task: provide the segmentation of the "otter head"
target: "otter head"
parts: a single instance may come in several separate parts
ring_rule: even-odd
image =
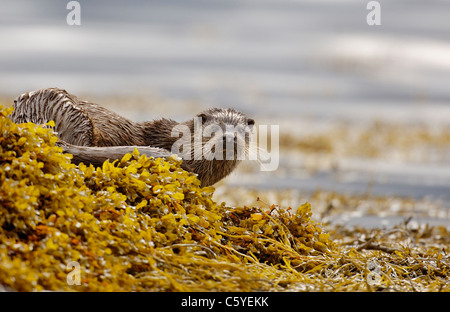
[[[201,139],[204,160],[235,161],[244,160],[247,152],[254,124],[254,120],[233,109],[228,109],[212,108],[195,116],[202,126],[202,134]]]
[[[248,152],[252,132],[255,121],[242,113],[232,109],[227,109],[213,108],[202,112],[195,117],[190,123],[192,138],[192,143],[191,160],[186,160],[202,182],[202,185],[210,185],[215,183],[230,174],[236,167],[240,161],[244,160]]]

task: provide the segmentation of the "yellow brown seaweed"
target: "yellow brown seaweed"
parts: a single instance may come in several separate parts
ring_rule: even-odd
[[[9,289],[23,291],[58,290],[81,291],[261,291],[300,290],[368,290],[401,289],[410,287],[405,278],[417,275],[423,268],[423,264],[411,262],[413,250],[376,249],[374,239],[359,248],[340,246],[322,231],[322,226],[311,219],[311,208],[307,202],[294,211],[274,206],[229,208],[225,203],[218,204],[212,199],[214,187],[201,188],[196,176],[180,168],[181,160],[175,157],[166,160],[148,158],[137,151],[113,162],[107,161],[100,167],[71,164],[71,155],[61,153],[62,149],[55,145],[57,138],[51,130],[31,123],[15,125],[7,116],[12,110],[0,108],[0,285]],[[448,255],[436,251],[429,254],[428,275],[418,285],[435,290],[448,290]],[[72,263],[79,264],[80,283],[69,283],[68,278],[73,269]],[[378,277],[376,288],[369,278]],[[382,270],[391,270],[385,275]]]

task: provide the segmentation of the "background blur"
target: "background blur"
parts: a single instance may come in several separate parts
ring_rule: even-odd
[[[217,186],[216,198],[237,205],[252,205],[258,196],[270,203],[296,207],[305,201],[311,202],[316,213],[335,222],[350,224],[389,225],[409,216],[424,222],[449,224],[450,194],[450,2],[446,0],[411,0],[381,1],[381,26],[369,26],[366,22],[368,1],[332,0],[245,0],[133,1],[99,0],[81,1],[81,26],[67,26],[67,1],[56,0],[26,1],[1,0],[0,6],[0,95],[2,103],[11,104],[16,95],[40,88],[59,87],[84,99],[96,102],[134,120],[147,120],[161,116],[183,120],[208,107],[233,107],[254,117],[259,124],[280,125],[280,166],[276,172],[261,172],[257,163],[246,163],[235,173]]]

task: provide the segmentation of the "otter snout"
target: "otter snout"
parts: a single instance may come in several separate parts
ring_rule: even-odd
[[[226,144],[230,144],[234,143],[233,144],[237,142],[237,138],[235,134],[233,133],[228,133],[223,135],[223,141],[224,145]]]

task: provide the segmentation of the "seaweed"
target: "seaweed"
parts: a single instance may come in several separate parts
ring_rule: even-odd
[[[181,169],[181,158],[154,159],[135,151],[119,160],[107,161],[100,167],[71,164],[71,154],[66,154],[56,145],[57,137],[51,129],[52,123],[42,126],[30,123],[15,124],[8,117],[12,110],[0,108],[0,285],[8,289],[19,291],[297,291],[393,290],[398,291],[425,290],[430,291],[449,290],[448,231],[444,228],[429,228],[427,233],[412,232],[406,229],[386,233],[364,230],[350,232],[337,228],[325,231],[323,225],[313,220],[310,203],[305,203],[294,209],[270,205],[260,200],[252,207],[232,207],[213,201],[214,187],[201,187],[196,175]],[[72,284],[69,278],[76,267],[80,280]],[[424,239],[432,241],[425,244],[417,244]]]

